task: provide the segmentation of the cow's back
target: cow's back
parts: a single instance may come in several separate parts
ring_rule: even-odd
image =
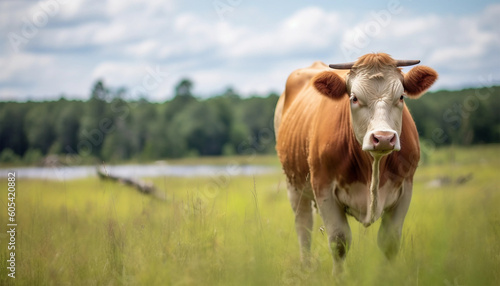
[[[319,94],[315,88],[311,85],[311,80],[314,76],[323,71],[332,71],[324,63],[317,61],[307,68],[299,69],[291,73],[287,81],[285,90],[280,98],[276,108],[275,119],[275,130],[277,137],[277,143],[276,148],[284,170],[289,180],[295,185],[303,185],[309,172],[308,160],[308,141],[310,134],[313,120],[322,101],[326,99],[323,95]]]
[[[331,69],[327,65],[320,61],[316,61],[309,67],[296,70],[291,73],[287,80],[284,93],[282,94],[283,100],[283,113],[285,113],[295,100],[305,88],[309,85],[310,81],[314,76],[320,72]]]

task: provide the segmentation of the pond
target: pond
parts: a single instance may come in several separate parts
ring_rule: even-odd
[[[106,166],[105,169],[109,174],[116,176],[133,178],[170,176],[179,177],[196,177],[205,176],[207,177],[225,175],[226,176],[251,176],[279,172],[280,168],[260,165],[239,165],[235,164],[221,165],[179,165],[157,164],[149,164],[147,165],[118,165]],[[26,167],[4,168],[0,169],[0,176],[7,179],[7,172],[12,171],[16,171],[16,178],[23,179],[69,180],[97,176],[96,166],[59,166],[55,167]]]

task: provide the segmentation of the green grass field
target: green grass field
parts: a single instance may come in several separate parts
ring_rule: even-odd
[[[253,177],[230,177],[223,174],[210,178],[154,178],[154,184],[165,192],[167,200],[163,201],[141,194],[128,187],[94,178],[68,181],[17,180],[16,203],[17,234],[16,239],[16,279],[7,276],[7,179],[1,178],[0,247],[0,285],[330,285],[340,282],[331,276],[332,263],[326,236],[320,232],[321,218],[315,214],[312,252],[315,260],[309,269],[301,269],[292,212],[287,199],[284,176],[278,173]],[[366,229],[350,218],[353,242],[346,261],[346,271],[340,285],[500,285],[500,144],[468,148],[449,148],[432,151],[417,171],[412,202],[405,224],[402,248],[397,260],[387,262],[377,247],[376,237],[380,222]],[[446,175],[452,183],[438,187],[427,187],[430,181]],[[464,184],[455,184],[458,178],[472,173],[473,179]],[[277,159],[264,158],[261,162],[276,165]]]

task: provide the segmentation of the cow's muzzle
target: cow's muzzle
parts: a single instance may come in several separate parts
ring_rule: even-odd
[[[368,134],[366,139],[363,145],[363,150],[367,151],[384,152],[396,151],[400,150],[399,135],[394,131],[373,131]]]

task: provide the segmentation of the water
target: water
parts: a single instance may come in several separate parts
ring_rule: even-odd
[[[116,176],[132,178],[169,176],[178,177],[198,177],[203,176],[207,177],[224,175],[227,176],[237,176],[235,175],[249,176],[272,173],[280,170],[274,167],[255,165],[178,165],[156,164],[150,164],[148,165],[124,165],[106,166],[105,169],[109,174]],[[36,179],[59,180],[69,180],[97,176],[96,166],[63,166],[59,167],[25,167],[4,169],[0,169],[0,176],[7,179],[7,172],[15,170],[17,179]]]

